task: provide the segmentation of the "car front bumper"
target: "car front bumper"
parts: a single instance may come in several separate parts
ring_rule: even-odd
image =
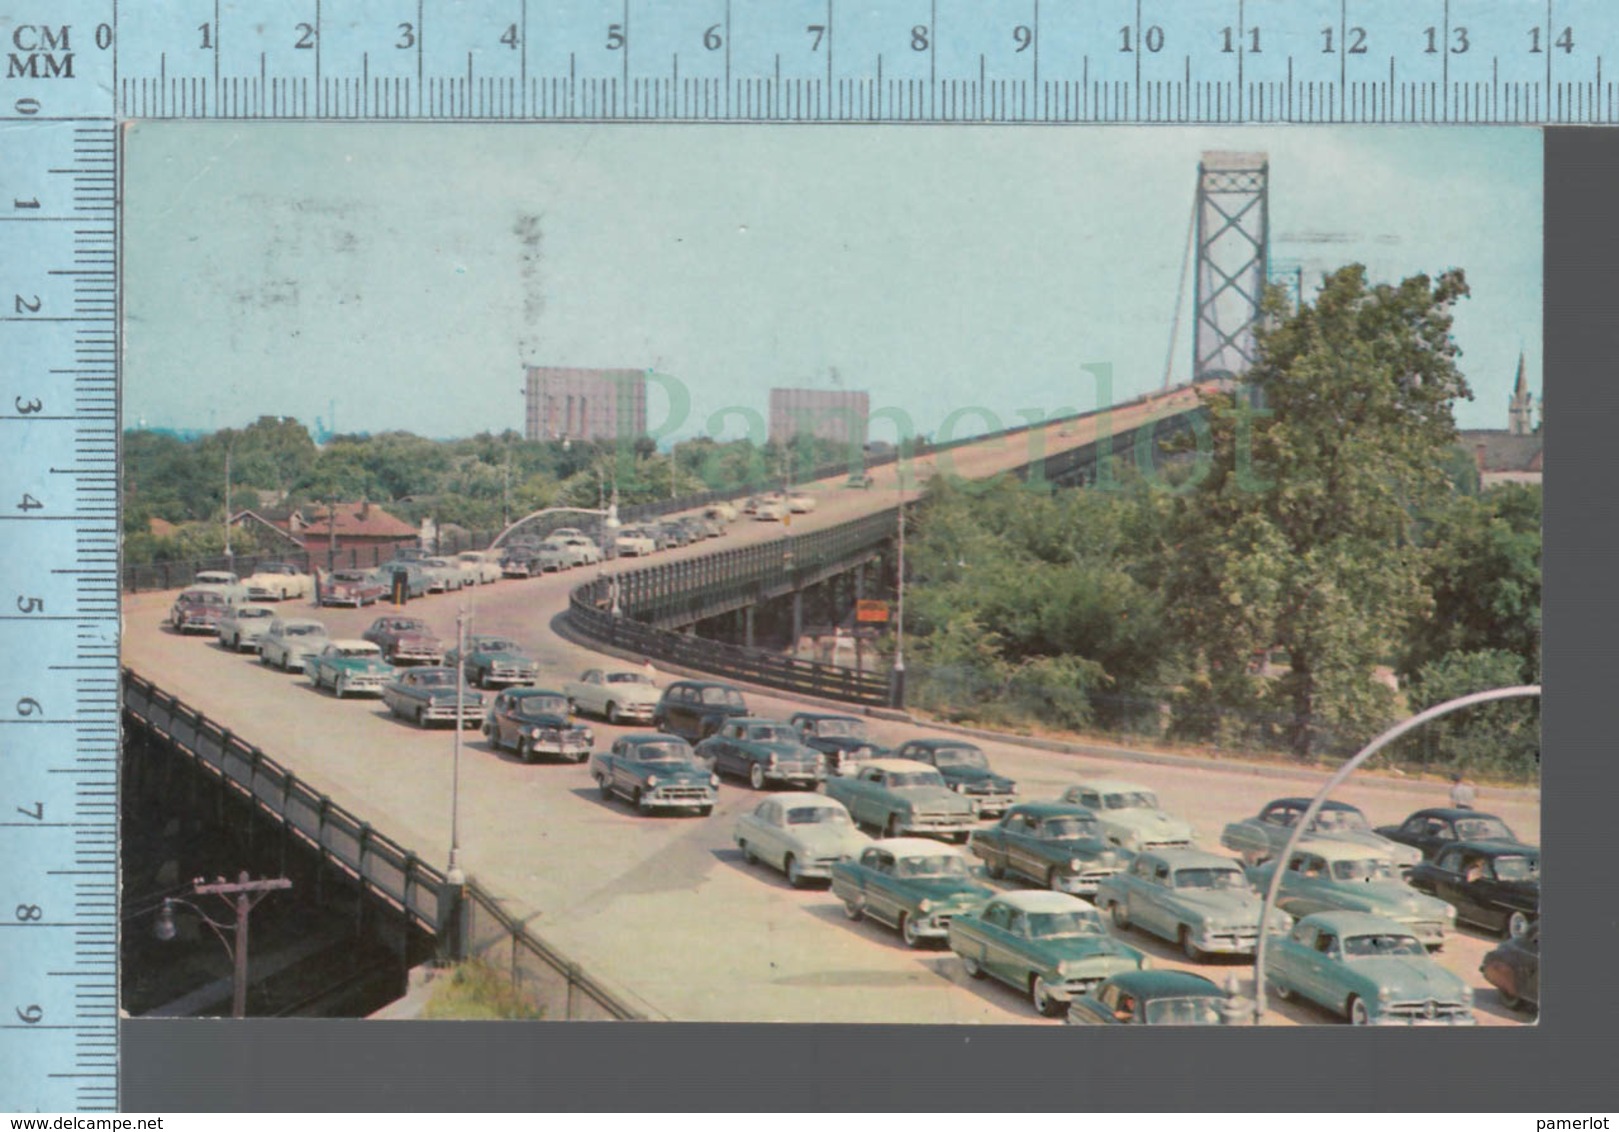
[[[537,669],[525,669],[510,667],[495,666],[488,671],[484,678],[484,682],[492,685],[497,684],[507,686],[522,684],[530,684],[537,680],[538,676]]]
[[[342,681],[345,690],[350,693],[361,692],[375,693],[380,695],[390,677],[383,675],[345,673],[340,672],[335,675],[334,679]]]
[[[700,809],[713,806],[715,802],[715,791],[710,787],[660,787],[643,796],[643,803],[647,808],[668,809]]]
[[[898,824],[901,832],[923,836],[934,835],[965,835],[976,828],[976,814],[956,817],[922,817],[900,820]]]
[[[762,772],[766,781],[790,784],[791,785],[812,786],[825,780],[825,771],[811,768],[807,769],[780,767],[765,767]]]
[[[1017,800],[1015,795],[1008,793],[976,793],[969,791],[962,791],[962,796],[975,804],[979,818],[999,817],[1004,814]]]
[[[1074,895],[1094,895],[1101,881],[1117,874],[1121,870],[1115,869],[1106,870],[1090,870],[1072,874],[1066,873],[1059,873],[1056,878],[1056,886],[1060,891]]]

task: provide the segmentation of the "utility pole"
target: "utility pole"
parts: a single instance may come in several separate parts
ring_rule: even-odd
[[[464,607],[457,615],[456,692],[456,718],[452,761],[451,838],[446,875],[448,883],[460,887],[466,878],[459,865],[459,772],[462,743],[463,719],[465,708],[465,660],[467,637],[466,629],[469,616]]]
[[[224,553],[227,560],[227,569],[233,565],[233,554],[231,544],[231,460],[232,452],[228,443],[225,455],[225,495],[224,518]]]
[[[186,907],[200,917],[216,934],[233,960],[233,1018],[245,1018],[248,981],[249,931],[248,926],[250,913],[256,905],[273,891],[290,889],[293,883],[285,877],[254,881],[244,869],[236,882],[226,882],[222,877],[212,884],[193,880],[192,895],[217,895],[234,907],[235,914],[233,938],[225,934],[231,925],[215,921],[195,905],[181,898],[165,898],[156,928],[157,938],[165,941],[172,940],[176,935],[173,913],[174,905]]]
[[[904,707],[905,687],[904,635],[905,540],[906,530],[905,497],[902,476],[900,482],[897,528],[897,585],[895,655],[893,664],[892,683],[893,707],[900,708]]]
[[[336,498],[332,495],[328,500],[328,523],[329,531],[328,564],[328,572],[334,570],[337,550],[336,521]]]

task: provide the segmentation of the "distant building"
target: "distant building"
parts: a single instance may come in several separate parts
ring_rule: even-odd
[[[525,393],[526,403],[525,438],[532,441],[572,439],[593,440],[635,439],[646,434],[645,371],[629,369],[589,369],[562,367],[527,367]]]
[[[1543,468],[1543,434],[1532,420],[1534,399],[1528,388],[1524,359],[1520,354],[1514,391],[1508,406],[1508,429],[1460,430],[1460,443],[1475,457],[1482,489],[1504,483],[1541,483]]]
[[[802,434],[856,448],[864,447],[870,413],[868,393],[860,391],[784,388],[773,388],[769,396],[769,439],[777,443],[787,443],[795,436]]]
[[[310,554],[312,562],[324,565],[329,554],[336,550],[335,564],[369,566],[388,559],[394,547],[417,544],[418,529],[370,502],[362,500],[356,503],[310,504],[300,508],[240,512],[231,519],[234,526],[265,528],[300,546]]]

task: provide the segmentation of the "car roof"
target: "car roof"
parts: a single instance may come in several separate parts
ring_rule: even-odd
[[[1539,855],[1540,851],[1539,847],[1531,844],[1503,839],[1484,839],[1480,840],[1468,840],[1446,843],[1440,847],[1440,851],[1445,852],[1458,848],[1484,856],[1492,857],[1508,855],[1518,856]]]
[[[690,744],[679,736],[657,732],[636,732],[622,735],[617,738],[622,741],[637,744],[641,744],[657,742],[672,742],[689,748]]]
[[[1093,779],[1075,784],[1071,789],[1082,789],[1093,790],[1099,793],[1116,792],[1120,793],[1139,792],[1147,792],[1156,794],[1156,790],[1151,787],[1119,779]]]
[[[1328,929],[1342,936],[1358,934],[1383,933],[1401,935],[1413,935],[1411,929],[1397,921],[1388,918],[1367,913],[1340,911],[1331,911],[1311,914],[1300,919],[1299,924],[1311,924]]]
[[[869,760],[859,764],[862,771],[873,768],[896,772],[927,772],[938,773],[931,765],[914,760],[895,758],[882,758]]]
[[[1288,797],[1275,799],[1265,805],[1264,809],[1270,809],[1274,807],[1290,806],[1302,809],[1307,807],[1313,799],[1306,797]],[[1348,811],[1354,811],[1359,812],[1359,808],[1349,803],[1336,800],[1328,799],[1322,803],[1321,810]]]
[[[789,807],[812,806],[818,808],[840,811],[847,814],[847,809],[842,802],[824,795],[812,793],[777,793],[761,800],[760,805],[773,800]]]
[[[817,722],[827,720],[846,720],[858,722],[862,722],[861,717],[847,714],[820,712],[795,712],[791,718],[795,720],[812,720]]]
[[[282,621],[283,627],[315,627],[321,629],[323,633],[327,630],[324,623],[315,619],[303,618],[283,618]]]
[[[1008,809],[1008,813],[1018,812],[1037,818],[1060,816],[1077,816],[1094,817],[1092,810],[1074,803],[1067,803],[1058,801],[1021,802]]]
[[[897,856],[908,855],[922,855],[931,856],[950,855],[968,859],[966,853],[955,847],[932,839],[920,837],[883,838],[873,844]]]
[[[518,698],[536,695],[545,695],[561,697],[565,697],[565,693],[559,690],[535,686],[521,686],[505,689],[510,694]]]
[[[745,716],[737,716],[727,721],[727,725],[737,725],[766,724],[783,727],[790,726],[784,721],[767,717]]]
[[[933,737],[928,738],[908,740],[904,745],[911,746],[927,750],[935,750],[943,748],[962,747],[978,749],[977,745],[967,740],[959,739]]]
[[[234,614],[238,614],[249,611],[275,614],[276,607],[260,603],[246,603],[232,607],[228,612]]]
[[[1045,890],[1023,890],[998,893],[993,902],[1003,902],[1021,911],[1038,913],[1059,912],[1068,912],[1084,909],[1095,913],[1095,908],[1087,902],[1069,894]]]
[[[379,646],[369,641],[356,638],[340,638],[329,640],[328,644],[345,649],[353,648],[369,651],[379,651]]]
[[[1173,868],[1214,867],[1240,867],[1241,863],[1237,859],[1194,848],[1166,848],[1146,851],[1137,854],[1137,859],[1144,857],[1160,860]]]
[[[1335,839],[1328,837],[1311,837],[1305,839],[1293,849],[1295,853],[1309,852],[1328,861],[1365,859],[1370,856],[1392,861],[1392,851],[1377,845]]]
[[[736,686],[719,681],[697,680],[683,679],[668,685],[671,689],[677,687],[690,687],[699,689],[712,688],[717,688],[741,692]]]
[[[1449,820],[1474,819],[1484,819],[1503,820],[1498,815],[1469,808],[1435,807],[1415,811],[1404,820],[1408,821],[1416,817],[1431,817]]]
[[[1109,977],[1106,982],[1140,998],[1173,997],[1190,994],[1218,994],[1223,997],[1227,994],[1218,984],[1204,976],[1189,971],[1166,969],[1143,969],[1121,972]]]

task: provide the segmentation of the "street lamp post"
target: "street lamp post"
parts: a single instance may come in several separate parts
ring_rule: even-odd
[[[897,584],[895,650],[892,672],[892,706],[903,709],[905,694],[904,626],[905,553],[906,518],[902,475],[899,480],[899,500],[897,514],[897,553],[896,558]]]
[[[225,492],[224,515],[224,552],[227,562],[227,569],[233,568],[233,552],[231,544],[231,518],[232,470],[231,466],[232,452],[232,446],[227,444],[225,456]]]
[[[464,724],[466,629],[469,616],[464,607],[456,617],[457,641],[456,668],[456,713],[452,762],[451,835],[445,881],[458,888],[465,883],[465,875],[459,865],[459,772]]]
[[[178,905],[193,912],[217,935],[233,962],[233,1018],[245,1018],[248,980],[249,931],[248,924],[250,913],[257,903],[274,891],[290,889],[293,883],[285,877],[254,881],[244,869],[236,882],[226,882],[222,877],[213,883],[193,882],[192,895],[217,895],[235,907],[234,932],[230,924],[216,921],[187,899],[172,897],[164,899],[155,928],[156,937],[165,942],[175,938],[174,906]]]

